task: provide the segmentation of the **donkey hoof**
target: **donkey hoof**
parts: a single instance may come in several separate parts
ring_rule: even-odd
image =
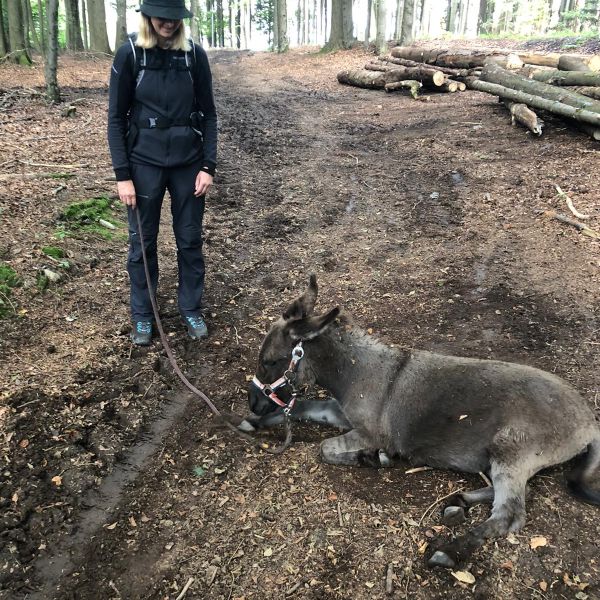
[[[237,427],[240,431],[247,433],[250,433],[256,431],[256,429],[248,420],[244,419]]]
[[[392,463],[391,459],[390,458],[385,451],[380,449],[378,453],[379,460],[380,464],[380,466],[384,468],[391,467]]]
[[[454,568],[456,564],[447,554],[443,552],[438,550],[428,559],[427,563],[429,567],[434,568],[432,567]]]
[[[443,524],[449,527],[458,525],[464,522],[466,518],[465,513],[463,508],[458,506],[447,506],[444,511],[442,520]]]

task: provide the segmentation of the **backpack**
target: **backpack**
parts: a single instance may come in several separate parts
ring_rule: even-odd
[[[137,33],[128,34],[128,40],[132,50],[133,70],[134,79],[137,86],[146,68],[146,49],[136,46],[135,43],[137,39]],[[185,60],[192,82],[195,87],[194,74],[194,67],[196,63],[196,47],[191,36],[188,40],[193,50],[185,52]]]

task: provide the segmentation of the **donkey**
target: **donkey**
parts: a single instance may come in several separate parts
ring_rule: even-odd
[[[527,480],[540,470],[578,457],[577,464],[567,477],[568,490],[584,501],[600,506],[600,493],[590,485],[600,464],[600,428],[593,412],[578,393],[563,380],[542,370],[519,364],[442,355],[423,351],[406,352],[386,346],[356,327],[338,307],[321,316],[313,314],[318,290],[314,274],[305,293],[292,303],[268,333],[260,348],[257,372],[249,391],[249,405],[253,414],[242,426],[249,429],[282,421],[282,409],[303,418],[336,425],[350,431],[322,442],[320,452],[326,464],[388,466],[390,457],[402,456],[417,464],[472,473],[486,472],[493,486],[454,495],[443,512],[443,522],[450,526],[464,521],[467,508],[480,503],[492,503],[491,517],[465,534],[440,545],[427,560],[429,567],[454,568],[489,538],[520,529],[526,521],[525,498]],[[293,408],[296,387],[317,384],[328,390],[334,397],[324,403],[315,400],[304,408]]]

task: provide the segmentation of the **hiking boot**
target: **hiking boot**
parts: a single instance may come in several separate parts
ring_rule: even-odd
[[[148,320],[141,320],[133,322],[133,327],[130,336],[131,341],[136,345],[143,346],[147,346],[151,344],[152,336],[152,321]]]
[[[208,337],[208,330],[205,322],[202,316],[192,316],[188,315],[183,317],[183,321],[186,326],[189,337],[196,340],[203,339]]]

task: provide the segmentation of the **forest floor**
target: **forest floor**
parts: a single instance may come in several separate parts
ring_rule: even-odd
[[[150,348],[132,348],[129,339],[125,212],[116,201],[105,213],[118,229],[80,228],[64,212],[75,201],[115,196],[105,134],[109,58],[61,57],[60,82],[63,95],[77,110],[67,118],[64,106],[48,107],[42,97],[43,67],[0,66],[0,261],[18,274],[21,286],[3,289],[5,314],[0,324],[0,599],[117,599],[432,598],[600,598],[600,520],[598,510],[566,495],[560,466],[533,478],[528,496],[528,519],[523,531],[486,543],[457,574],[425,568],[423,557],[434,538],[453,534],[440,523],[441,500],[456,489],[482,487],[480,477],[432,470],[405,474],[408,464],[380,470],[327,466],[319,461],[319,442],[338,431],[307,424],[294,427],[294,445],[282,456],[267,455],[230,434],[176,380],[157,339]],[[515,126],[496,99],[482,93],[432,94],[428,103],[393,94],[340,86],[336,72],[367,62],[362,49],[325,55],[305,50],[282,56],[224,51],[211,54],[220,122],[219,171],[207,202],[206,233],[208,342],[188,341],[177,316],[175,248],[166,201],[159,249],[162,272],[159,299],[165,328],[183,371],[222,409],[247,414],[246,390],[264,333],[316,272],[320,288],[319,311],[339,305],[385,343],[452,354],[517,361],[558,373],[574,385],[600,416],[600,244],[571,227],[537,213],[551,209],[570,214],[555,185],[567,192],[591,228],[600,229],[600,145],[550,115],[541,139]],[[475,508],[459,531],[486,517],[487,508]],[[283,433],[276,429],[259,435],[275,445]],[[384,590],[388,569],[393,576],[391,597]],[[60,281],[47,280],[43,268],[60,274]]]

